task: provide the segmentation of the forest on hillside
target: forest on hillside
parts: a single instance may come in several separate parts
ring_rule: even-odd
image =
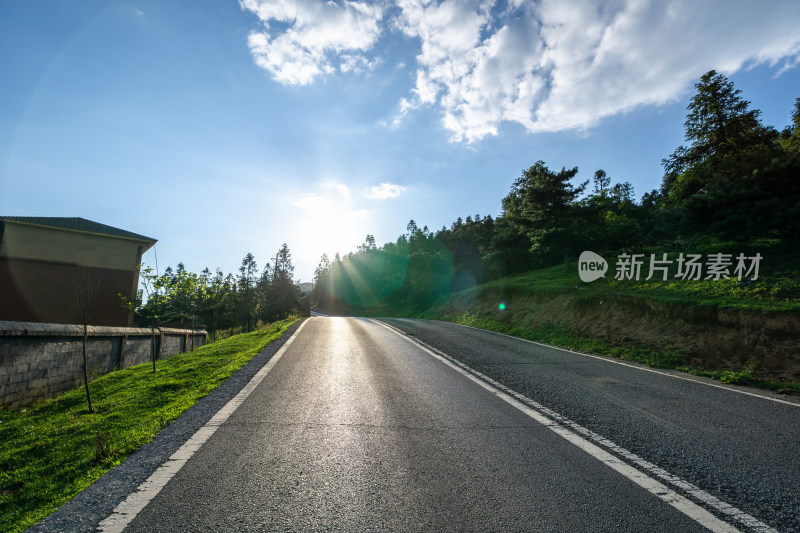
[[[452,293],[489,281],[574,259],[585,249],[604,255],[685,251],[712,243],[729,243],[736,246],[764,244],[779,253],[792,254],[800,242],[800,97],[796,100],[791,123],[781,131],[760,121],[760,110],[754,109],[725,76],[712,70],[699,79],[684,122],[686,146],[679,146],[662,161],[664,172],[660,188],[645,193],[637,200],[630,182],[616,183],[600,168],[590,181],[572,184],[578,167],[553,169],[540,160],[521,173],[502,202],[502,213],[496,218],[477,215],[459,219],[435,232],[410,220],[405,234],[379,248],[370,234],[356,252],[331,259],[324,254],[315,272],[312,301],[324,309],[343,312],[382,304],[389,307],[422,310],[447,300]]]

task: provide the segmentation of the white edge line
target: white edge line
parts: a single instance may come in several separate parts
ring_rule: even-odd
[[[800,403],[793,402],[760,394],[754,393],[703,381],[633,364],[607,357],[579,352],[556,346],[503,333],[458,323],[430,319],[431,321],[473,329],[480,331],[502,336],[512,339],[582,356],[639,370],[653,373],[702,385],[716,388],[727,391],[741,394],[797,407],[800,407]]]
[[[149,477],[143,482],[122,502],[114,509],[113,513],[99,523],[96,531],[106,533],[121,533],[125,528],[163,488],[195,453],[248,397],[266,376],[283,355],[309,320],[305,320],[285,343],[251,379],[240,392],[225,404],[205,425],[198,430]]]
[[[409,341],[424,351],[514,407],[627,478],[710,530],[716,532],[733,532],[740,531],[730,524],[716,517],[705,509],[677,493],[656,480],[566,428],[565,424],[585,434],[596,434],[519,394],[461,363],[454,362],[434,351],[419,340],[410,338],[398,329],[375,319],[373,321]],[[605,445],[626,456],[641,460],[640,466],[651,466],[664,474],[663,478],[686,489],[696,497],[757,531],[768,533],[778,533],[768,525],[682,480],[651,464],[612,442],[597,435]],[[553,419],[519,399],[525,400],[547,412]],[[500,385],[505,391],[492,385]]]

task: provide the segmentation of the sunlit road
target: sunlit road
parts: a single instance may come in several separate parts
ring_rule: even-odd
[[[310,317],[256,388],[130,522],[124,531],[706,531],[763,530],[794,530],[797,525],[798,425],[799,408],[563,352],[555,353],[532,344],[471,329],[425,321],[384,321],[413,335],[409,337],[373,320],[332,317]],[[489,375],[493,365],[532,401],[531,409],[416,343],[413,338],[460,357]],[[753,404],[765,426],[747,431],[734,420],[714,420],[737,408],[748,423],[753,415],[744,405]],[[710,461],[721,474],[707,473],[699,480],[688,467],[660,474],[657,467],[678,465],[673,456],[695,463],[702,473]],[[748,460],[753,467],[738,477],[739,461],[760,438],[771,446]],[[716,432],[726,439],[738,431],[750,442],[741,453],[730,451],[737,445],[706,440]],[[709,411],[701,414],[697,398],[705,396]],[[695,428],[710,422],[717,425],[693,435]]]
[[[695,523],[437,360],[397,334],[366,320],[339,318],[313,318],[259,387],[129,526],[130,531],[225,530],[410,530],[414,531],[613,530],[699,530]]]

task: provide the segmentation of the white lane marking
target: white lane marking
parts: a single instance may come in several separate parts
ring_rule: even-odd
[[[639,370],[653,373],[702,385],[716,388],[727,391],[741,394],[797,407],[800,407],[800,403],[793,402],[777,398],[724,386],[666,372],[640,366],[607,357],[579,352],[548,344],[517,337],[503,333],[461,324],[436,320],[430,320],[445,324],[459,326],[506,337],[516,340],[525,342],[561,351],[599,360],[604,362],[616,364]]]
[[[113,513],[98,524],[97,531],[107,533],[122,532],[125,528],[163,488],[195,453],[247,398],[266,376],[289,347],[308,321],[307,319],[260,370],[256,373],[242,390],[228,402],[202,427],[194,434],[165,462],[158,469],[121,503],[114,509]]]
[[[411,338],[395,327],[376,320],[373,321],[413,343],[429,354],[505,401],[645,489],[712,531],[719,532],[738,531],[735,527],[717,518],[705,509],[670,489],[663,484],[577,434],[581,433],[669,483],[683,490],[700,501],[755,531],[766,533],[778,533],[772,527],[680,478],[671,474],[608,440],[477,371],[419,340]]]

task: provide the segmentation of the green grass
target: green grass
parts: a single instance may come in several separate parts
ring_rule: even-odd
[[[759,279],[747,285],[740,285],[736,279],[706,280],[655,279],[645,280],[648,272],[644,272],[639,280],[615,280],[615,263],[610,261],[606,278],[601,278],[591,283],[585,283],[579,280],[576,261],[567,266],[559,265],[493,281],[474,289],[480,292],[490,291],[520,295],[549,292],[577,294],[584,296],[620,295],[669,303],[676,303],[723,308],[800,313],[800,277],[795,273],[783,273],[779,275],[760,275]]]
[[[437,319],[468,325],[575,350],[611,356],[655,367],[674,369],[731,383],[773,389],[790,389],[800,393],[800,384],[773,381],[757,376],[755,363],[742,364],[742,368],[716,368],[720,363],[713,358],[690,356],[660,340],[658,324],[652,326],[652,342],[646,341],[648,335],[632,333],[639,341],[628,338],[593,337],[578,333],[577,322],[564,315],[573,307],[578,311],[600,304],[604,301],[622,303],[629,312],[664,314],[668,320],[672,314],[705,325],[704,321],[719,315],[718,310],[734,311],[727,316],[747,316],[756,321],[760,317],[800,319],[800,253],[773,240],[760,240],[744,244],[699,237],[688,241],[673,242],[658,249],[635,251],[644,254],[639,280],[615,280],[617,254],[607,253],[600,254],[609,262],[606,276],[590,283],[580,281],[577,257],[567,265],[561,264],[499,279],[458,292],[426,309],[408,301],[380,302],[371,306],[351,306],[349,312],[356,315]],[[675,278],[678,253],[702,255],[703,277],[707,275],[706,264],[710,254],[722,253],[731,255],[730,279],[684,280]],[[750,258],[759,253],[762,257],[757,280],[740,284],[735,275],[736,257],[741,253]],[[665,252],[673,263],[667,281],[657,277],[647,281],[651,252],[660,260]],[[548,311],[557,316],[534,315],[523,311],[549,305]],[[507,311],[497,313],[500,303],[508,305]],[[690,361],[697,365],[704,365],[702,369],[690,365]]]
[[[686,356],[676,350],[668,348],[658,351],[631,343],[624,345],[613,344],[603,339],[583,336],[572,333],[559,326],[553,324],[540,327],[523,327],[469,314],[460,315],[444,315],[439,318],[446,321],[498,332],[529,340],[582,352],[612,356],[621,359],[661,368],[677,368],[685,363]]]
[[[688,364],[690,357],[671,346],[637,344],[634,340],[615,341],[578,334],[564,324],[528,324],[524,316],[509,312],[501,314],[487,312],[489,305],[507,301],[547,301],[561,297],[565,300],[595,302],[619,297],[658,302],[681,309],[696,308],[741,310],[752,313],[800,315],[800,252],[783,248],[771,241],[760,241],[743,246],[735,244],[710,241],[693,244],[675,243],[675,250],[652,250],[658,258],[664,251],[674,261],[678,252],[703,254],[729,253],[735,258],[740,252],[749,257],[759,252],[762,256],[759,278],[753,282],[741,285],[736,279],[704,280],[656,279],[646,280],[650,256],[647,252],[639,280],[615,280],[616,257],[609,254],[603,256],[610,262],[606,277],[586,284],[579,279],[577,261],[496,280],[456,294],[449,304],[444,304],[415,315],[421,318],[435,318],[501,332],[527,339],[581,351],[611,356],[656,367],[674,369],[723,381],[775,390],[788,389],[800,392],[800,383],[778,382],[756,377],[754,362],[737,369],[711,368],[699,369]]]
[[[457,299],[461,296],[480,300],[489,295],[493,300],[507,296],[519,297],[542,295],[575,295],[588,298],[611,296],[621,296],[672,304],[763,312],[800,313],[800,252],[785,247],[776,241],[761,240],[743,244],[698,238],[690,242],[676,242],[657,249],[636,251],[645,255],[638,280],[615,280],[617,254],[601,254],[609,262],[606,276],[588,284],[579,278],[577,257],[573,257],[569,265],[561,264],[495,280],[452,295]],[[686,280],[675,278],[678,253],[702,255],[701,263],[707,263],[709,254],[724,253],[731,255],[730,279]],[[370,305],[350,304],[348,313],[367,316],[415,316],[425,318],[436,316],[445,302],[428,310],[413,301],[383,301]],[[735,275],[736,258],[740,252],[751,258],[758,252],[762,257],[757,281],[740,284]],[[652,280],[646,280],[649,274],[650,253],[654,253],[659,260],[664,252],[673,263],[667,280],[660,279],[658,271]],[[707,274],[704,266],[702,278]]]
[[[115,372],[97,379],[90,384],[95,414],[88,412],[83,386],[58,397],[26,408],[0,410],[0,489],[0,531],[23,531],[55,510],[154,437],[157,433],[249,361],[269,343],[277,338],[297,319],[289,319],[269,325],[261,330],[231,337],[157,363],[157,373],[153,373],[150,363]]]
[[[794,383],[779,382],[757,377],[753,374],[755,367],[754,362],[749,361],[742,370],[702,370],[687,364],[688,357],[680,351],[668,346],[656,349],[631,342],[620,344],[609,342],[604,339],[578,335],[554,324],[540,327],[524,327],[468,313],[455,315],[451,314],[441,314],[433,317],[441,320],[507,334],[517,337],[580,352],[609,356],[642,364],[656,368],[671,369],[699,376],[715,379],[727,384],[745,385],[770,390],[788,390],[800,394],[800,382]]]

